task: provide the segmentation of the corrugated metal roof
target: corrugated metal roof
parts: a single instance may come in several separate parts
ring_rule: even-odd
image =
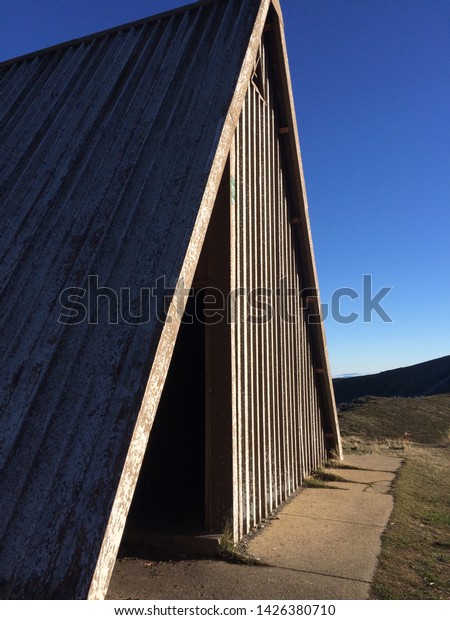
[[[106,324],[104,303],[99,324],[64,325],[57,321],[61,311],[59,295],[66,287],[86,287],[88,275],[98,275],[98,285],[113,288],[129,287],[135,299],[141,287],[153,286],[158,277],[165,275],[170,286],[178,277],[260,5],[260,0],[230,0],[212,2],[63,46],[0,66],[1,316],[0,580],[3,596],[14,598],[73,598],[87,595],[162,327],[153,314],[145,325]]]

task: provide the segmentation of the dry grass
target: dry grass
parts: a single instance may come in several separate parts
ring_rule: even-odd
[[[328,484],[328,482],[319,478],[314,475],[304,479],[303,484],[303,488],[334,489],[340,489],[332,485]]]
[[[444,443],[448,442],[450,402],[450,394],[429,397],[413,398],[369,398],[367,402],[358,407],[339,414],[341,431],[346,441],[352,436],[356,436],[361,443],[360,448],[364,452],[363,443],[368,442],[379,442],[389,449],[402,449],[404,433],[409,433],[411,442],[429,444]]]
[[[448,599],[450,595],[450,444],[449,439],[450,417],[450,394],[431,397],[408,399],[375,398],[358,408],[341,414],[340,419],[345,453],[379,453],[404,457],[404,463],[394,487],[394,508],[389,525],[383,537],[383,546],[371,593],[372,598],[385,599]],[[404,441],[405,431],[412,437]]]

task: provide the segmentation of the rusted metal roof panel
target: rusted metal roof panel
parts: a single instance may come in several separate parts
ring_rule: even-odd
[[[261,4],[260,0],[217,0],[65,45],[0,66],[0,253],[1,313],[0,424],[0,587],[3,598],[86,598],[162,329],[154,310],[161,301],[144,294],[143,301],[153,304],[147,321],[140,325],[130,316],[108,324],[107,308],[121,288],[130,287],[132,315],[139,314],[139,289],[154,286],[158,277],[165,276],[168,287],[174,286],[184,259],[220,137]],[[60,293],[71,286],[86,289],[91,275],[91,300],[100,292],[106,295],[100,305],[98,324],[65,325],[58,321],[61,313]],[[112,289],[96,291],[95,286]]]

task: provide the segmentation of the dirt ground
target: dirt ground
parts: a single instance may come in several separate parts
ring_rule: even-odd
[[[107,596],[109,600],[259,600],[295,600],[324,599],[332,580],[331,576],[302,572],[267,566],[238,565],[221,560],[209,559],[185,559],[154,561],[134,558],[118,560]],[[341,599],[356,599],[354,581],[342,579],[341,584]]]
[[[107,599],[138,600],[339,600],[367,599],[381,549],[381,538],[393,506],[391,487],[401,463],[399,458],[366,455],[346,457],[345,477],[338,475],[345,470],[327,470],[335,481],[328,486],[326,482],[319,488],[304,488],[282,507],[275,518],[261,528],[258,534],[248,540],[248,555],[244,563],[236,563],[237,555],[228,551],[228,560],[217,558],[195,558],[191,556],[158,555],[148,550],[117,561]]]

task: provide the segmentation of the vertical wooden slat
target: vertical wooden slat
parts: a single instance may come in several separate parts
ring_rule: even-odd
[[[307,342],[308,361],[309,377],[310,421],[310,432],[312,447],[311,453],[312,459],[312,469],[315,470],[316,468],[316,443],[315,420],[314,386],[314,370],[311,356],[311,352],[309,344],[309,336]],[[310,328],[307,333],[310,334]]]
[[[260,519],[260,449],[259,426],[260,422],[259,415],[260,396],[259,395],[259,355],[258,326],[253,322],[251,327],[252,337],[252,359],[253,371],[252,375],[253,389],[253,456],[254,478],[254,524],[258,523]],[[258,187],[259,176],[256,171],[258,163],[257,161],[258,149],[258,137],[256,133],[255,119],[256,115],[257,97],[254,89],[252,87],[251,94],[251,108],[252,166],[251,170],[252,182],[251,225],[252,232],[251,241],[251,253],[252,277],[249,290],[252,292],[258,287],[258,279],[256,254],[258,230],[257,229],[258,207]]]
[[[298,449],[297,472],[297,484],[300,486],[303,482],[304,460],[303,434],[304,432],[302,418],[302,409],[303,405],[301,396],[303,389],[301,371],[301,350],[302,346],[301,335],[301,282],[297,273],[296,283],[297,287],[297,294],[295,300],[296,321],[295,330],[296,360],[296,387],[297,409],[297,441]],[[294,268],[295,270],[295,261],[293,258]]]
[[[311,431],[313,443],[313,469],[316,470],[317,468],[317,440],[316,417],[315,387],[314,367],[310,349],[308,346],[310,354],[310,378],[311,408],[311,425],[312,429]]]
[[[289,371],[288,375],[289,387],[289,427],[290,431],[289,435],[290,451],[290,494],[296,489],[296,475],[295,471],[296,467],[295,430],[294,426],[295,420],[295,398],[294,394],[295,386],[295,377],[294,344],[293,309],[293,300],[292,293],[294,285],[293,281],[292,262],[292,243],[290,219],[289,208],[287,201],[285,201],[285,206],[287,218],[286,227],[286,235],[287,239],[286,252],[286,265],[288,281],[287,280],[289,294],[287,299],[288,305],[287,327],[288,339],[288,351]]]
[[[261,137],[260,124],[261,104],[259,95],[254,89],[253,126],[255,142],[254,149],[255,165],[253,169],[254,176],[255,198],[254,229],[254,252],[253,256],[255,277],[254,284],[255,295],[261,284],[261,265],[260,258],[261,236],[261,222],[262,218],[261,207],[261,196],[262,192],[261,181]],[[262,398],[263,386],[263,374],[262,370],[263,358],[261,335],[262,329],[258,320],[255,325],[256,376],[255,374],[257,403],[256,416],[257,463],[257,522],[260,522],[263,517],[264,477],[263,450],[263,402]],[[258,318],[260,313],[256,311]]]
[[[276,423],[278,407],[278,394],[276,378],[277,370],[275,324],[276,326],[275,310],[276,298],[274,291],[276,287],[276,275],[274,269],[274,237],[273,233],[274,223],[274,163],[273,144],[274,118],[273,105],[268,72],[266,71],[265,87],[266,91],[267,107],[267,179],[268,183],[267,190],[267,240],[268,286],[271,292],[271,319],[269,325],[269,366],[268,370],[270,377],[269,384],[271,396],[270,403],[269,422],[271,446],[271,497],[270,510],[274,509],[278,502],[277,498],[278,492],[277,465],[277,442]]]
[[[289,455],[287,441],[288,432],[287,425],[287,390],[286,385],[288,369],[286,355],[286,327],[285,322],[281,317],[280,324],[281,360],[282,364],[281,389],[282,398],[281,421],[282,436],[281,438],[282,446],[283,464],[282,479],[283,483],[282,494],[283,501],[288,497],[289,477]],[[285,290],[286,283],[285,280],[285,226],[284,200],[285,192],[281,155],[279,151],[279,166],[278,170],[279,184],[279,197],[278,201],[279,217],[279,225],[280,235],[278,253],[281,295],[280,299],[283,315],[285,312],[286,303]]]
[[[290,490],[291,494],[297,487],[296,464],[297,457],[295,435],[296,431],[295,422],[296,405],[295,398],[295,362],[294,339],[294,319],[293,306],[294,275],[292,267],[292,239],[289,206],[286,200],[285,207],[287,217],[286,230],[287,241],[286,248],[286,265],[288,277],[288,285],[289,295],[287,300],[288,304],[288,325],[288,340],[289,372],[288,376],[289,384],[289,418],[290,432],[289,436],[290,448],[290,464],[291,479]]]
[[[269,101],[269,124],[268,129],[269,151],[269,175],[268,218],[268,239],[270,274],[270,288],[272,292],[271,303],[272,301],[272,315],[270,325],[271,353],[270,366],[272,394],[271,421],[272,453],[272,484],[273,488],[272,499],[272,510],[278,502],[278,463],[277,440],[277,418],[278,414],[277,351],[276,324],[277,301],[276,290],[277,285],[274,258],[276,250],[274,209],[275,195],[275,165],[274,142],[275,123],[273,107],[273,95],[269,86],[269,81],[267,80],[266,85]]]
[[[267,59],[264,45],[263,47],[262,64],[263,62],[262,78],[266,103],[262,107],[263,167],[263,208],[262,212],[263,228],[263,245],[261,257],[263,269],[263,288],[270,290],[270,255],[269,229],[270,207],[269,203],[271,176],[269,149],[270,127],[269,123],[268,90]],[[271,417],[273,404],[271,382],[271,325],[267,316],[264,324],[265,378],[265,405],[264,409],[265,439],[264,453],[265,457],[266,483],[265,517],[273,510],[273,495],[272,456],[272,440]]]
[[[258,340],[260,349],[259,362],[260,426],[259,430],[260,444],[260,494],[261,518],[266,518],[267,512],[268,491],[267,486],[268,475],[267,466],[267,435],[266,418],[268,401],[267,396],[267,354],[266,325],[264,321],[264,307],[258,313],[260,317],[260,321],[258,325]],[[264,113],[265,103],[260,95],[257,100],[256,132],[258,137],[258,164],[257,168],[258,180],[258,227],[257,251],[258,275],[258,287],[261,293],[266,286],[265,239],[265,223],[266,217],[265,206],[266,186],[265,133],[264,120]],[[261,74],[264,70],[264,54],[262,50],[261,61]],[[259,302],[264,302],[264,298],[260,297]]]
[[[251,446],[250,460],[251,464],[251,527],[257,522],[257,477],[256,454],[256,421],[255,366],[256,362],[255,357],[255,331],[253,323],[249,322],[249,366],[250,400],[249,404],[250,412]],[[254,183],[254,176],[255,154],[253,123],[254,113],[254,95],[252,87],[249,92],[249,106],[248,127],[247,127],[249,142],[248,170],[249,176],[248,182],[249,190],[249,198],[247,210],[248,226],[249,251],[248,255],[249,267],[247,290],[250,294],[254,287],[254,232],[253,228],[254,220],[254,204],[255,200]]]
[[[248,227],[247,220],[249,191],[248,172],[248,93],[244,105],[242,139],[243,145],[241,154],[242,185],[240,191],[241,200],[239,216],[242,224],[242,284],[244,296],[241,324],[242,332],[242,374],[244,378],[243,411],[243,442],[245,478],[245,502],[243,520],[244,531],[250,531],[250,489],[251,483],[250,460],[250,447],[249,408],[250,386],[249,377],[250,369],[248,361],[249,353],[248,341],[249,342],[246,295],[248,284]]]
[[[277,503],[281,503],[282,491],[282,469],[283,465],[282,461],[281,444],[281,385],[280,332],[279,328],[280,314],[280,273],[277,259],[278,245],[278,224],[279,220],[278,215],[278,164],[279,166],[277,147],[277,120],[274,114],[273,119],[272,149],[273,159],[273,206],[272,210],[273,216],[273,259],[274,281],[274,329],[276,366],[274,379],[276,383],[276,442],[277,464]]]
[[[291,373],[292,381],[292,401],[293,405],[292,414],[292,430],[293,452],[294,456],[293,461],[293,488],[296,489],[299,483],[299,477],[298,466],[299,460],[298,437],[298,431],[299,425],[298,414],[299,408],[298,404],[297,375],[297,363],[298,359],[297,348],[297,329],[298,319],[296,311],[296,301],[298,294],[297,278],[295,268],[294,255],[290,251],[289,258],[289,262],[290,278],[293,295],[291,298],[291,312],[293,317],[290,332],[291,355],[292,365]],[[292,230],[289,230],[290,237],[292,240]]]
[[[287,301],[286,290],[287,286],[286,275],[286,225],[285,202],[285,192],[284,179],[281,156],[280,153],[280,165],[279,169],[280,187],[280,245],[279,249],[280,263],[280,271],[282,279],[282,303],[283,313],[280,325],[281,332],[283,370],[282,383],[283,381],[283,406],[282,410],[283,432],[284,472],[284,500],[290,494],[290,470],[289,437],[289,402],[288,375],[289,369],[287,355],[287,327],[285,318],[287,307]]]
[[[310,446],[308,420],[308,403],[307,372],[306,349],[306,344],[305,313],[302,305],[302,315],[300,324],[302,339],[301,359],[302,365],[302,405],[303,409],[302,416],[304,433],[303,436],[303,441],[305,453],[305,463],[304,474],[305,476],[309,475],[310,469]]]
[[[231,339],[231,358],[232,362],[231,373],[232,399],[232,423],[233,493],[233,535],[235,541],[242,537],[241,511],[242,499],[242,461],[241,446],[242,442],[241,423],[241,399],[240,366],[238,362],[238,354],[240,347],[239,323],[236,323],[236,316],[238,300],[230,299],[231,308],[234,315],[231,319],[230,331]],[[230,273],[230,293],[239,289],[239,259],[237,255],[240,243],[239,223],[236,216],[236,193],[239,180],[236,152],[239,147],[240,135],[239,123],[230,149]]]

